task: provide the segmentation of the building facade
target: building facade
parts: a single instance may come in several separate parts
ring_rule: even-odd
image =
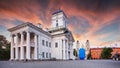
[[[90,48],[91,54],[91,58],[94,59],[101,59],[101,55],[103,48],[106,48],[104,47],[108,48],[112,48],[113,52],[112,50],[112,54],[111,59],[113,55],[114,56],[117,52],[120,56],[120,41],[114,41],[116,42],[104,43],[100,45],[102,46],[95,46]]]
[[[91,58],[94,59],[101,59],[101,53],[103,48],[92,48],[90,49],[91,53]]]
[[[13,60],[26,60],[24,59],[31,60],[42,60],[54,58],[62,60],[65,60],[72,59],[73,55],[73,44],[74,40],[73,36],[71,32],[67,27],[67,20],[68,20],[66,15],[65,14],[62,10],[58,10],[53,13],[52,14],[52,21],[51,28],[47,29],[48,30],[43,30],[40,24],[37,25],[39,26],[36,26],[31,23],[27,22],[9,29],[7,30],[11,32],[11,54],[10,59]]]

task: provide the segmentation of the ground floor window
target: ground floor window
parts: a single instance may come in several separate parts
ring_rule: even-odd
[[[46,53],[46,58],[48,58],[48,53]]]
[[[46,47],[48,47],[48,41],[46,41]]]
[[[42,52],[42,58],[46,57],[45,56],[44,52]]]
[[[49,53],[49,58],[51,58],[51,53]]]

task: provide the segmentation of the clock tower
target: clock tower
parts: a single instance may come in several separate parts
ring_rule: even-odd
[[[73,44],[72,44],[74,41],[74,39],[71,32],[67,27],[67,17],[63,11],[59,9],[59,10],[56,11],[52,13],[52,19],[51,28],[47,31],[51,34],[52,38],[52,47],[53,45],[52,49],[53,55],[52,53],[53,57],[55,57],[57,59],[63,59],[61,60],[71,59],[73,54],[73,52],[72,48]]]
[[[51,28],[55,28],[56,26],[56,28],[61,27],[65,27],[66,29],[67,25],[67,17],[63,11],[59,9],[59,10],[56,11],[52,13],[52,21]]]

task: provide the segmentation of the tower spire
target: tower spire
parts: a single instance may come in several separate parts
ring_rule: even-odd
[[[60,11],[61,10],[60,6],[58,10]]]

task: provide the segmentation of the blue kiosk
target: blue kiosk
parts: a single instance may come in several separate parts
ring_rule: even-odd
[[[84,48],[80,48],[79,51],[79,58],[80,60],[84,60],[85,58],[85,49]]]

